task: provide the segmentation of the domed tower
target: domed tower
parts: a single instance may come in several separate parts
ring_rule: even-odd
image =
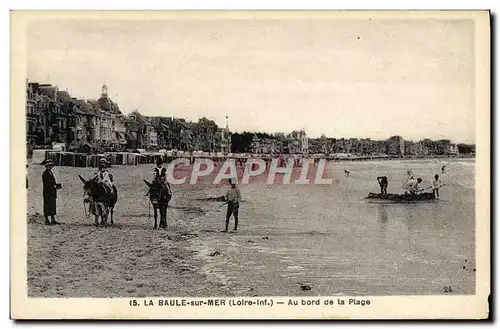
[[[105,111],[112,112],[114,112],[114,104],[110,98],[108,96],[108,86],[105,84],[103,84],[102,89],[101,96],[98,100],[98,103],[101,109]]]

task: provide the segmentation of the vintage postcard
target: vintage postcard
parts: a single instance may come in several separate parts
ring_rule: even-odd
[[[11,319],[484,319],[489,317],[490,273],[490,13],[486,11],[11,11]]]

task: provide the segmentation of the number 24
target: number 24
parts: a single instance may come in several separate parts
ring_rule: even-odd
[[[444,292],[447,293],[451,293],[452,291],[452,287],[450,286],[445,286],[444,288]]]

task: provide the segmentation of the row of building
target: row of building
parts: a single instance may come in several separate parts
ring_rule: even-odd
[[[26,120],[28,154],[35,148],[50,148],[55,144],[64,144],[66,150],[79,152],[92,153],[92,148],[102,151],[118,151],[144,149],[152,151],[165,150],[217,152],[228,153],[232,151],[231,134],[228,127],[227,120],[224,128],[218,126],[215,122],[204,117],[195,122],[189,122],[182,118],[154,116],[150,117],[142,115],[138,109],[127,115],[123,114],[117,103],[113,102],[108,95],[108,87],[103,84],[100,98],[86,100],[73,97],[66,91],[62,91],[55,86],[27,81],[26,90]],[[373,155],[410,156],[457,155],[460,149],[448,139],[435,141],[428,139],[415,142],[405,140],[398,135],[382,141],[363,138],[336,139],[323,136],[319,138],[309,138],[303,129],[289,133],[263,134],[254,134],[249,148],[245,147],[245,151],[258,154],[347,154]]]
[[[202,118],[196,122],[189,122],[182,118],[166,117],[146,117],[136,110],[127,115],[123,114],[117,103],[113,102],[108,95],[108,87],[103,84],[100,98],[84,100],[73,97],[66,91],[59,90],[57,86],[27,81],[26,90],[26,121],[28,154],[32,149],[51,147],[55,144],[63,144],[67,150],[77,150],[83,148],[93,148],[105,151],[120,151],[128,149],[146,149],[150,150],[171,149],[183,151],[230,152],[231,135],[227,123],[224,128],[220,127],[212,120]]]
[[[288,135],[281,133],[272,135],[271,138],[258,138],[255,134],[251,146],[251,152],[255,153],[268,154],[296,153],[303,154],[340,154],[375,155],[386,155],[402,157],[409,156],[413,156],[458,155],[459,151],[458,146],[449,140],[442,140],[434,141],[429,139],[425,139],[417,142],[405,140],[399,136],[394,136],[386,140],[374,140],[367,138],[360,139],[356,138],[344,139],[328,138],[324,135],[319,138],[308,138],[303,130],[293,132]]]

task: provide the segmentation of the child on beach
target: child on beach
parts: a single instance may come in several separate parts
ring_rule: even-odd
[[[438,174],[437,173],[434,177],[434,181],[432,183],[433,191],[435,195],[436,198],[439,199],[439,188],[443,185],[440,179]]]

